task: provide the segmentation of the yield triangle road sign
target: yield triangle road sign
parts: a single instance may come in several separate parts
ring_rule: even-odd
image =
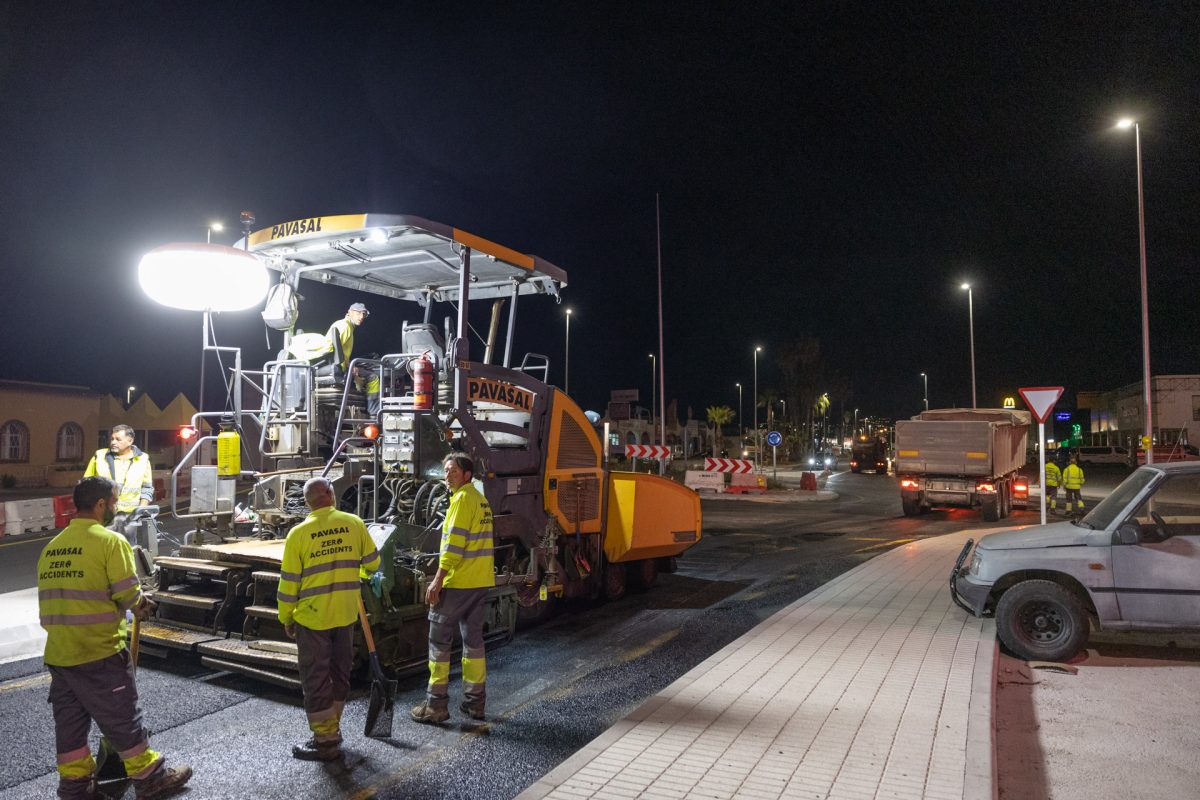
[[[1039,423],[1044,423],[1064,391],[1064,387],[1038,387],[1020,388],[1019,393]]]

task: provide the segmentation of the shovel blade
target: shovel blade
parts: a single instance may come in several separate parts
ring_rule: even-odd
[[[95,776],[96,780],[100,782],[122,780],[127,778],[125,767],[120,755],[103,735],[100,739],[96,760],[97,764]]]
[[[391,739],[395,706],[395,697],[397,689],[397,681],[376,679],[372,681],[364,734],[367,738],[386,739]]]

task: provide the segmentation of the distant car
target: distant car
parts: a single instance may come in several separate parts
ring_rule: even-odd
[[[1080,463],[1084,465],[1102,465],[1111,464],[1128,466],[1132,458],[1127,448],[1115,446],[1081,446],[1076,451]]]
[[[1092,623],[1099,629],[1169,629],[1200,630],[1200,486],[1200,462],[1182,462],[1139,467],[1081,520],[997,531],[966,543],[951,573],[950,588],[953,601],[976,616],[995,615],[997,635],[1008,650],[1027,660],[1064,661],[1076,654],[1086,643]]]
[[[808,456],[806,463],[811,468],[832,469],[836,464],[836,459],[832,452],[828,450],[821,450],[814,452]]]

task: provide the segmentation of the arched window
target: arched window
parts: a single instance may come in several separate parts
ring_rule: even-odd
[[[9,420],[0,427],[0,462],[27,462],[29,458],[29,429],[24,423],[18,420]]]
[[[77,462],[82,460],[84,433],[81,426],[73,422],[67,422],[62,425],[58,432],[56,442],[56,457],[57,461]]]
[[[650,436],[648,432],[642,432],[641,437],[641,444],[650,444]]]
[[[626,438],[626,444],[638,444],[637,434],[632,431],[628,431]]]

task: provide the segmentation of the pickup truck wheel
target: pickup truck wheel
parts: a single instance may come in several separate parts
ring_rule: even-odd
[[[902,494],[902,508],[905,516],[915,516],[921,513],[921,504],[918,496],[911,496],[907,494]]]
[[[1030,580],[1016,584],[1004,593],[997,604],[995,613],[998,636],[1007,649],[1019,657],[1027,660],[1064,661],[1074,656],[1085,645],[1089,632],[1089,620],[1081,602],[1075,594],[1058,583],[1045,580]]]
[[[982,515],[984,520],[990,522],[998,521],[1000,518],[1001,505],[999,492],[987,497],[982,504]]]

